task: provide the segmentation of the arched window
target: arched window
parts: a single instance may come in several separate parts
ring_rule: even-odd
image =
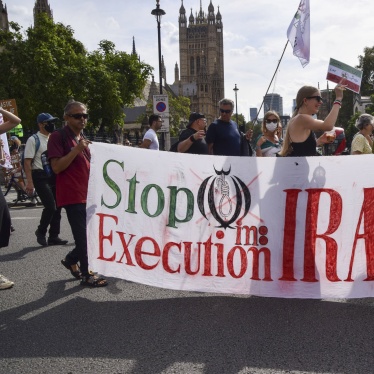
[[[192,56],[190,59],[190,75],[194,75],[195,74],[194,59]]]
[[[196,70],[198,74],[200,71],[200,57],[197,57],[196,60]]]

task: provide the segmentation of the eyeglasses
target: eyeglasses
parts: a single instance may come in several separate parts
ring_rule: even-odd
[[[86,119],[88,118],[88,114],[86,113],[79,113],[75,114],[69,114],[66,116],[71,117],[75,119],[79,119],[83,118]]]
[[[278,120],[276,119],[266,119],[266,123],[270,124],[271,123],[278,123]]]
[[[320,96],[309,96],[311,97],[306,97],[306,99],[316,99],[318,103],[319,102],[323,102],[323,98]]]
[[[222,109],[220,107],[220,112],[223,113],[224,113],[228,114],[232,112],[232,110],[228,110]]]

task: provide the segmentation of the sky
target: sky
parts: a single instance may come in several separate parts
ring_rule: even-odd
[[[237,93],[238,113],[242,113],[248,121],[250,107],[259,108],[272,79],[287,42],[287,30],[298,8],[300,0],[234,0],[226,1],[218,0],[183,0],[187,16],[200,10],[200,2],[204,12],[208,13],[208,6],[211,1],[217,14],[218,6],[222,16],[224,48],[225,96],[235,101],[235,94],[233,90],[237,83]],[[280,94],[283,98],[283,114],[291,114],[293,100],[299,88],[305,85],[311,85],[325,89],[327,83],[326,78],[329,61],[332,58],[354,67],[359,64],[359,56],[364,54],[364,47],[374,47],[374,26],[372,16],[374,9],[374,2],[370,0],[310,0],[310,24],[311,36],[310,63],[303,68],[298,58],[293,55],[291,46],[288,44],[276,75],[268,92]],[[154,67],[155,81],[159,81],[158,68],[158,52],[157,23],[151,12],[156,6],[156,0],[49,0],[55,22],[59,22],[72,27],[75,38],[82,42],[89,51],[97,49],[100,41],[105,39],[114,42],[117,50],[131,53],[133,36],[135,38],[136,50],[142,61]],[[181,0],[160,0],[160,7],[166,12],[161,21],[161,39],[162,53],[166,67],[167,83],[174,84],[174,69],[176,61],[179,66],[179,31],[178,20]],[[25,30],[33,24],[33,8],[36,0],[2,0],[7,7],[9,20],[17,22]],[[336,85],[330,82],[330,89]]]

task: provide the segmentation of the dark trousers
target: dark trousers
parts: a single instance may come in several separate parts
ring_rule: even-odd
[[[33,183],[36,191],[44,207],[41,217],[40,223],[38,227],[39,234],[46,236],[47,231],[49,225],[49,237],[56,238],[60,232],[61,208],[57,208],[56,203],[56,190],[55,186],[54,177],[48,177],[43,170],[34,170],[32,174]]]
[[[88,263],[87,248],[86,225],[86,204],[82,203],[80,204],[76,204],[68,205],[64,206],[67,216],[72,232],[75,243],[75,247],[72,251],[68,253],[65,259],[69,265],[73,265],[79,262],[80,270],[83,276],[88,276]]]

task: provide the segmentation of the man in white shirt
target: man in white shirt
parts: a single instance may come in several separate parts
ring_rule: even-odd
[[[149,117],[149,123],[150,129],[144,134],[142,145],[141,143],[140,148],[145,148],[153,150],[159,150],[159,143],[158,138],[156,133],[162,126],[162,119],[159,115],[153,114]]]

